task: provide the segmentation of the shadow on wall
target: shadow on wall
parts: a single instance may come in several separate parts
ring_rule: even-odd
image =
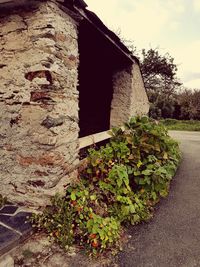
[[[119,70],[124,68],[130,64],[127,58],[102,34],[90,24],[86,21],[82,21],[79,27],[79,51],[80,55],[79,76],[79,124],[80,130],[79,137],[81,137],[107,130],[110,128],[110,123],[111,103],[113,96],[113,75]]]

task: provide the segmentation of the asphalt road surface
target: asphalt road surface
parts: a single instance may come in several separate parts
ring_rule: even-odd
[[[181,142],[182,158],[181,164],[171,184],[171,188],[169,196],[161,201],[157,208],[153,219],[147,223],[139,225],[130,229],[130,233],[131,237],[129,242],[122,253],[118,256],[118,266],[123,267],[200,267],[200,132],[180,132],[170,131],[171,136]]]

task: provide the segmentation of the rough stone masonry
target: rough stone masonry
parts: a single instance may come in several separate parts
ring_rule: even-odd
[[[79,151],[78,142],[79,126],[78,109],[78,67],[79,63],[78,46],[78,27],[79,19],[74,19],[71,15],[59,8],[57,4],[52,1],[33,1],[33,4],[0,11],[0,180],[0,194],[7,196],[10,201],[31,206],[43,206],[48,202],[49,196],[58,191],[63,191],[65,185],[77,177],[76,167],[79,161],[78,156]],[[113,78],[114,90],[111,114],[111,125],[118,125],[130,116],[137,114],[143,114],[148,112],[148,101],[137,63],[128,70],[117,73]],[[120,108],[122,116],[118,117]]]
[[[34,6],[15,9],[6,14],[0,14],[0,123],[0,175],[1,179],[0,194],[7,195],[11,201],[37,205],[44,204],[46,194],[54,193],[56,186],[61,188],[69,181],[68,172],[78,163],[78,103],[77,80],[78,55],[77,32],[77,23],[68,15],[51,2],[37,2]]]

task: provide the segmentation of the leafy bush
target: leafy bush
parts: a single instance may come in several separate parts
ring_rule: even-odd
[[[101,252],[106,249],[110,249],[117,244],[120,234],[121,225],[129,223],[133,225],[150,218],[153,205],[162,197],[167,195],[169,188],[169,183],[175,172],[180,159],[178,144],[169,137],[165,128],[160,124],[146,117],[138,118],[133,118],[125,125],[125,129],[117,128],[112,130],[112,137],[109,143],[97,150],[93,149],[89,149],[88,154],[88,165],[80,174],[79,183],[71,186],[67,188],[65,197],[55,196],[52,201],[52,206],[46,208],[43,214],[33,216],[31,220],[38,229],[45,229],[47,233],[59,243],[63,248],[67,248],[75,243],[85,247],[94,253]]]

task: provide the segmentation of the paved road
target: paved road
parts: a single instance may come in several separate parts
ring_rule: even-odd
[[[167,199],[162,200],[157,209],[153,220],[146,224],[143,224],[133,228],[130,232],[132,237],[124,252],[119,255],[118,261],[119,267],[200,267],[200,133],[194,132],[178,132],[172,131],[171,134],[173,137],[181,142],[181,148],[183,155],[182,162],[176,175],[171,185],[171,190]]]

